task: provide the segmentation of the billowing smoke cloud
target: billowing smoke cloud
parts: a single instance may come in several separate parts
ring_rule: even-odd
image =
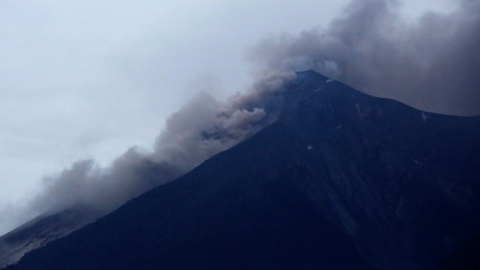
[[[55,212],[72,207],[83,206],[95,211],[99,216],[111,211],[131,198],[135,197],[154,187],[168,182],[180,176],[210,157],[229,148],[250,136],[261,128],[275,120],[275,102],[273,92],[283,90],[285,83],[293,78],[296,74],[285,72],[281,73],[277,72],[264,76],[256,82],[246,94],[239,94],[226,101],[220,101],[206,93],[200,93],[167,120],[165,130],[158,136],[152,153],[143,152],[135,147],[131,148],[113,162],[109,168],[99,168],[93,160],[78,161],[58,175],[44,179],[45,184],[44,190],[38,197],[34,198],[28,208],[29,216],[46,212]],[[13,209],[4,209],[4,211],[12,212]]]
[[[433,13],[425,13],[418,21],[410,22],[403,19],[400,12],[400,0],[355,0],[348,6],[343,17],[333,20],[327,28],[302,32],[298,35],[284,35],[264,40],[252,50],[250,57],[265,68],[276,70],[301,70],[312,69],[346,83],[360,90],[374,95],[396,99],[420,109],[448,114],[471,115],[480,113],[480,0],[458,1],[458,8],[449,14]]]

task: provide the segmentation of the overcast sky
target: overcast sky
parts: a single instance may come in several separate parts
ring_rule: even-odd
[[[109,0],[101,1],[68,1],[64,0],[20,1],[0,1],[0,208],[23,204],[41,189],[43,177],[58,173],[76,160],[92,158],[104,167],[131,146],[139,146],[149,151],[165,123],[165,119],[198,91],[208,91],[217,96],[225,97],[243,90],[252,82],[248,72],[252,67],[246,59],[246,52],[263,38],[284,33],[294,34],[317,27],[325,27],[331,19],[338,16],[348,1],[289,0],[277,1],[214,1],[210,0],[142,1]],[[414,1],[408,0],[404,9],[405,15],[414,18],[429,9],[443,12],[453,8],[455,1],[443,0]],[[10,228],[0,217],[0,235]]]

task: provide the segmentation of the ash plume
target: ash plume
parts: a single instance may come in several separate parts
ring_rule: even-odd
[[[324,29],[318,28],[295,35],[283,35],[263,40],[251,50],[249,57],[264,68],[274,70],[301,70],[312,69],[373,95],[396,99],[419,109],[447,114],[464,115],[480,114],[480,1],[457,1],[458,7],[448,14],[428,12],[414,22],[409,22],[402,17],[400,10],[401,2],[396,0],[355,0],[346,8],[342,17],[334,20]]]
[[[263,77],[256,82],[246,94],[238,94],[225,101],[220,101],[208,94],[203,92],[198,94],[188,103],[167,119],[165,129],[156,140],[153,152],[149,153],[133,147],[129,149],[106,168],[101,168],[92,160],[85,160],[76,162],[56,176],[44,178],[44,190],[24,209],[2,209],[4,213],[18,212],[27,213],[19,219],[45,213],[54,213],[66,209],[79,206],[86,207],[101,216],[113,210],[128,200],[141,194],[159,185],[164,184],[182,175],[213,155],[229,148],[248,137],[266,125],[275,120],[274,103],[271,93],[277,91],[282,91],[285,83],[293,78],[294,73],[278,72]]]

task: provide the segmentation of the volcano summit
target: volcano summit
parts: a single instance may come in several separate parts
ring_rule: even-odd
[[[424,112],[392,100],[369,96],[313,71],[300,72],[279,91],[271,92],[264,109],[267,113],[277,115],[276,120],[239,144],[207,160],[193,170],[174,181],[158,187],[128,202],[110,214],[66,236],[28,254],[17,264],[6,268],[10,270],[25,269],[390,269],[478,269],[480,224],[480,117],[460,117]]]

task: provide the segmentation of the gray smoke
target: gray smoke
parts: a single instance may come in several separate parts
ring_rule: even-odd
[[[272,73],[259,79],[246,94],[239,94],[226,101],[220,101],[206,93],[200,93],[167,120],[165,129],[158,137],[155,143],[153,152],[148,153],[134,147],[130,148],[107,168],[101,168],[92,160],[79,161],[56,176],[49,177],[44,179],[44,190],[38,197],[34,198],[29,206],[31,213],[55,212],[80,205],[97,211],[100,216],[113,210],[128,200],[141,194],[157,186],[168,182],[182,175],[213,155],[229,148],[250,136],[261,128],[275,120],[275,113],[270,109],[266,109],[266,105],[274,103],[271,93],[275,91],[282,91],[285,83],[293,78],[295,73]]]
[[[316,29],[302,32],[298,35],[284,35],[266,39],[253,48],[249,56],[264,68],[276,70],[301,70],[312,69],[341,81],[370,94],[395,99],[423,110],[458,115],[471,115],[480,114],[480,1],[476,0],[466,1],[458,1],[458,9],[448,14],[430,12],[423,15],[418,21],[410,22],[403,19],[399,11],[401,2],[396,0],[355,0],[345,9],[343,17],[334,20],[324,29]]]

